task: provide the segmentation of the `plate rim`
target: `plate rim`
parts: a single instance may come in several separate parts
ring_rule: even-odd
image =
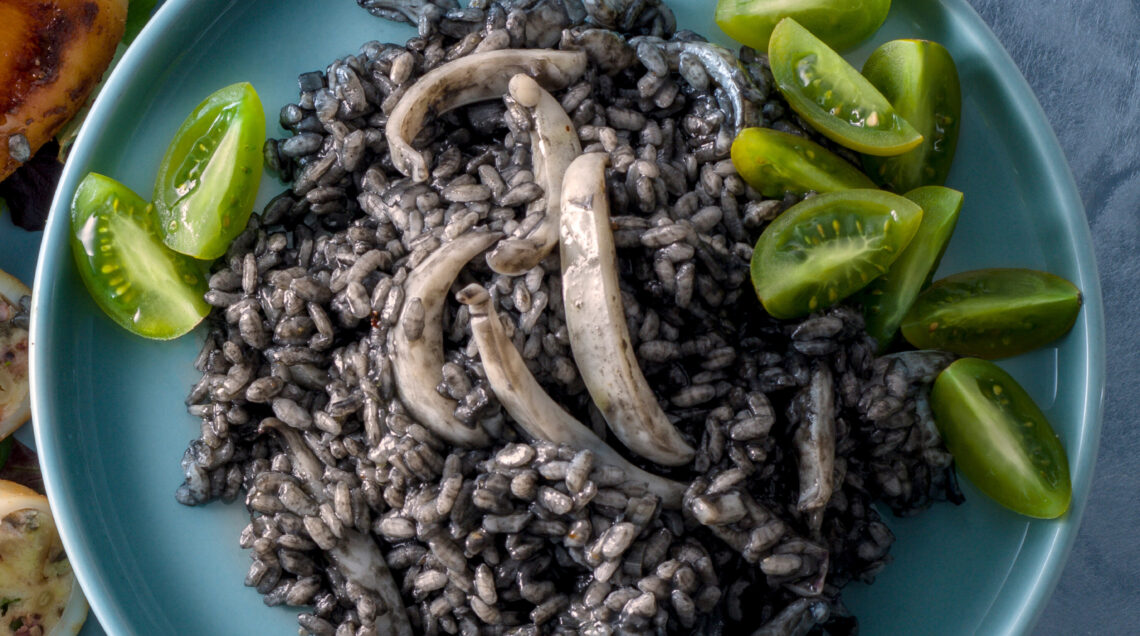
[[[1084,372],[1085,391],[1080,401],[1083,422],[1076,439],[1068,440],[1073,501],[1066,515],[1050,525],[1048,550],[1038,568],[1033,587],[1021,596],[1020,606],[1002,621],[1005,633],[1028,634],[1040,618],[1061,577],[1077,537],[1090,494],[1103,424],[1107,356],[1104,311],[1100,280],[1087,213],[1069,163],[1052,124],[1024,74],[989,25],[967,0],[943,0],[938,3],[945,11],[980,27],[976,33],[998,51],[997,57],[989,60],[1004,81],[999,83],[1008,103],[1024,119],[1037,119],[1047,125],[1042,129],[1034,129],[1030,139],[1031,149],[1043,164],[1053,199],[1074,213],[1062,215],[1061,224],[1073,239],[1077,284],[1082,296],[1082,318],[1086,325],[1083,344],[1086,362]],[[1008,594],[1008,587],[1004,583],[980,624],[988,624],[993,617],[993,608],[998,599]]]
[[[92,151],[87,140],[115,108],[118,95],[145,58],[161,45],[164,34],[194,8],[194,0],[160,0],[160,5],[107,76],[76,137],[54,193],[39,249],[32,288],[31,315],[29,334],[29,389],[35,441],[46,492],[59,534],[76,580],[86,596],[89,608],[103,630],[110,634],[135,633],[128,617],[122,614],[108,591],[100,586],[92,571],[78,565],[94,558],[88,550],[79,524],[72,515],[74,506],[82,503],[69,501],[57,473],[50,468],[63,462],[55,445],[49,441],[44,422],[53,422],[54,405],[45,402],[43,386],[51,385],[41,359],[40,333],[48,328],[41,309],[45,304],[44,298],[56,273],[72,263],[67,233],[70,225],[70,197],[80,181],[80,165],[86,168]],[[52,257],[55,241],[63,243],[64,256]],[[225,0],[225,8],[220,15],[239,0]]]
[[[1045,122],[1044,128],[1034,127],[1029,139],[1050,183],[1051,197],[1071,213],[1061,215],[1061,225],[1072,236],[1078,285],[1084,298],[1084,395],[1078,396],[1083,422],[1076,439],[1069,440],[1074,502],[1066,517],[1050,525],[1046,554],[1037,566],[1032,588],[1007,601],[1011,610],[1004,620],[993,617],[993,604],[981,618],[983,625],[995,618],[1006,632],[1027,633],[1034,627],[1059,580],[1076,539],[1089,497],[1103,422],[1106,366],[1106,341],[1103,302],[1088,217],[1077,186],[1053,126],[1027,80],[997,36],[967,0],[941,0],[938,9],[969,25],[983,48],[999,52],[987,61],[1002,80],[999,85],[1008,105],[1024,119]],[[193,0],[165,0],[110,74],[78,136],[55,193],[39,252],[33,286],[32,315],[29,339],[30,393],[35,435],[47,493],[52,505],[62,541],[71,558],[75,574],[100,624],[111,633],[132,633],[131,625],[107,590],[98,587],[93,572],[76,564],[94,559],[84,542],[72,510],[83,502],[68,501],[59,473],[50,469],[62,461],[59,450],[48,438],[46,428],[54,428],[53,407],[44,394],[52,382],[41,358],[47,355],[37,344],[49,324],[40,308],[52,304],[51,282],[59,269],[70,265],[68,242],[69,199],[91,155],[87,138],[115,111],[116,97],[130,81],[134,71],[162,42],[163,36],[191,11],[199,10]],[[230,9],[238,0],[222,0],[223,12]],[[1010,592],[1004,583],[994,601]]]

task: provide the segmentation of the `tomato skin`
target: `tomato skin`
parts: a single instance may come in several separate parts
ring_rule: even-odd
[[[832,48],[841,51],[854,47],[874,34],[887,18],[891,0],[804,0],[792,4],[784,0],[718,0],[715,17],[716,22],[724,32],[736,41],[761,51],[767,50],[770,36],[777,23],[786,16],[793,18]]]
[[[963,193],[940,186],[926,186],[907,193],[905,197],[923,208],[923,217],[916,234],[903,252],[884,275],[872,281],[860,294],[867,332],[878,341],[878,352],[883,353],[889,347],[904,317],[923,287],[928,285],[948,245],[963,203]]]
[[[762,233],[755,246],[750,266],[753,285],[759,299],[770,315],[777,318],[795,318],[829,307],[862,288],[886,271],[914,236],[922,216],[922,208],[905,198],[879,190],[856,189],[817,195],[791,207],[774,220]]]
[[[916,347],[939,349],[955,353],[989,359],[1018,355],[1040,347],[1066,334],[1075,322],[1082,302],[1080,291],[1067,280],[1046,272],[1015,268],[993,268],[959,273],[939,280],[920,294],[904,318],[900,327],[906,340]]]
[[[780,198],[788,192],[801,195],[809,191],[826,192],[860,188],[874,188],[875,184],[855,166],[818,144],[804,137],[765,128],[746,128],[738,134],[731,147],[731,155],[735,168],[747,183],[767,197]]]
[[[246,82],[218,89],[197,106],[179,127],[160,164],[154,192],[154,202],[164,241],[171,249],[204,260],[211,260],[224,254],[229,244],[244,228],[252,211],[262,173],[265,136],[265,119],[263,107],[253,87]]]
[[[888,158],[864,155],[864,166],[870,176],[883,186],[897,192],[904,192],[926,185],[942,185],[948,176],[957,145],[961,116],[961,89],[956,66],[950,53],[938,43],[924,40],[895,40],[884,44],[874,51],[863,66],[863,74],[888,99],[898,112],[923,135],[923,142],[916,148],[903,154]]]
[[[769,61],[776,85],[791,107],[821,133],[838,144],[865,154],[888,156],[901,154],[918,146],[923,140],[922,135],[896,111],[889,101],[871,83],[834,51],[791,18],[785,18],[776,25],[769,42]]]
[[[939,374],[931,390],[931,405],[937,426],[960,471],[984,493],[1007,508],[1030,517],[1048,519],[1062,516],[1070,506],[1072,489],[1067,458],[1062,444],[1046,417],[1028,394],[1009,374],[992,362],[975,358],[964,358],[953,363]]]
[[[96,304],[119,325],[136,334],[153,339],[172,339],[187,333],[209,313],[210,307],[203,298],[208,288],[198,261],[169,249],[163,243],[155,221],[153,208],[127,187],[103,175],[89,173],[76,190],[71,209],[71,247],[80,275]]]

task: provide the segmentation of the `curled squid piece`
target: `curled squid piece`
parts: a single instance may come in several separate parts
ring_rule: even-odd
[[[888,372],[909,384],[929,384],[933,382],[939,373],[959,357],[955,354],[937,350],[917,350],[896,353],[880,357],[875,362],[875,372],[882,370],[884,374]]]
[[[618,265],[605,188],[605,168],[608,156],[603,153],[587,153],[572,162],[564,177],[561,200],[560,235],[563,296],[567,326],[573,356],[592,399],[617,437],[633,452],[660,465],[673,466],[689,463],[696,454],[662,411],[637,362],[627,326],[618,279]]]
[[[328,550],[328,554],[346,580],[374,593],[379,601],[375,621],[375,633],[403,636],[412,636],[413,632],[400,592],[383,555],[373,538],[351,527],[342,528],[341,538]],[[274,418],[267,418],[261,421],[260,431],[272,430],[280,437],[289,455],[294,476],[300,480],[307,494],[318,503],[331,503],[323,481],[324,468],[297,430]]]
[[[571,162],[581,154],[581,145],[570,119],[559,103],[529,75],[517,74],[510,80],[508,88],[511,95],[520,105],[532,110],[534,124],[530,134],[535,180],[545,191],[545,206],[542,219],[527,236],[503,239],[487,257],[487,262],[494,271],[508,275],[520,275],[534,267],[558,245],[562,179]]]
[[[649,491],[661,498],[663,507],[679,509],[685,488],[682,484],[645,471],[632,464],[566,411],[545,392],[535,379],[504,329],[488,292],[476,283],[463,288],[457,299],[469,307],[471,328],[488,382],[499,401],[519,426],[531,437],[555,443],[592,451],[598,462],[622,469],[631,481],[646,483]]]
[[[450,443],[466,447],[485,447],[491,440],[481,427],[470,428],[454,417],[456,402],[439,394],[434,388],[441,382],[444,360],[442,314],[448,291],[460,271],[469,261],[492,245],[502,234],[491,232],[469,232],[441,246],[409,273],[405,286],[405,301],[397,322],[388,333],[388,346],[392,361],[393,378],[397,393],[409,411],[418,422]]]
[[[661,51],[670,69],[678,71],[689,84],[701,91],[708,90],[710,80],[722,90],[728,102],[727,114],[732,118],[733,133],[737,134],[745,128],[760,125],[760,116],[757,105],[764,97],[735,54],[726,48],[709,42],[675,39],[667,41],[649,35],[630,39],[630,44],[636,47],[640,46],[655,47]]]
[[[422,15],[428,14],[433,11],[440,12],[453,7],[448,5],[453,3],[442,2],[434,3],[428,0],[357,0],[358,5],[379,17],[399,22],[406,22],[413,25],[418,25]]]
[[[938,374],[958,358],[956,354],[935,350],[916,350],[896,353],[876,358],[872,364],[872,376],[862,383],[857,405],[862,417],[875,422],[884,421],[906,411],[909,405],[928,392]]]
[[[810,526],[815,530],[819,529],[823,511],[831,498],[834,486],[833,477],[835,462],[836,433],[835,418],[836,411],[832,375],[827,368],[822,366],[813,373],[807,392],[804,419],[793,437],[799,454],[799,482],[800,490],[797,509],[808,514]]]
[[[464,56],[430,71],[417,80],[397,103],[390,114],[385,130],[394,166],[401,172],[420,183],[429,179],[428,165],[423,155],[411,146],[411,142],[422,129],[427,115],[437,116],[455,108],[484,100],[498,98],[506,93],[510,79],[520,73],[533,77],[540,84],[551,89],[562,89],[583,75],[586,64],[586,54],[580,51],[502,49]]]

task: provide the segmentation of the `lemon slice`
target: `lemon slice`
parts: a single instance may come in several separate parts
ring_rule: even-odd
[[[20,306],[20,298],[31,295],[31,290],[17,279],[0,270],[0,439],[4,439],[30,418],[29,383],[28,330],[25,321],[13,320],[23,311]]]
[[[56,529],[46,497],[14,482],[0,480],[0,636],[22,636],[28,634],[43,634],[47,636],[72,636],[79,632],[87,616],[88,604],[74,577]]]

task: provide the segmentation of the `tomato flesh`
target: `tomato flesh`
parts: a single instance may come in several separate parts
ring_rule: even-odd
[[[1070,330],[1080,310],[1082,294],[1070,281],[1046,272],[1014,268],[996,268],[965,272],[940,279],[919,295],[902,321],[901,330],[907,341],[919,348],[931,348],[988,359],[1007,357],[1031,351],[1060,337]]]
[[[901,154],[918,146],[923,140],[922,135],[896,111],[889,101],[865,78],[838,54],[791,18],[785,18],[778,23],[769,42],[769,61],[776,85],[791,107],[821,133],[841,145],[866,154],[887,156]]]
[[[860,188],[874,188],[875,184],[855,166],[818,144],[804,137],[765,128],[746,128],[738,134],[731,147],[731,155],[734,166],[745,181],[766,197],[779,198],[789,192],[799,195],[812,191],[828,192]]]
[[[975,358],[965,358],[955,362],[941,372],[931,390],[931,405],[936,424],[961,473],[991,498],[1011,510],[1036,518],[1056,518],[1065,513],[1071,502],[1071,483],[1067,458],[1062,444],[1045,416],[1030,396],[1009,374],[992,362]]]
[[[127,187],[103,175],[90,173],[81,182],[74,196],[71,209],[72,232],[71,241],[73,255],[82,279],[92,297],[104,312],[121,326],[141,336],[157,339],[172,339],[187,333],[208,314],[210,308],[203,298],[208,286],[196,260],[166,248],[155,224],[153,208]]]
[[[785,17],[792,17],[833,49],[844,50],[851,48],[873,35],[887,18],[891,0],[741,0],[719,0],[715,15],[716,22],[724,32],[736,41],[761,51],[767,50],[770,36],[777,23]]]
[[[871,177],[884,186],[896,192],[905,192],[924,185],[940,185],[946,182],[956,149],[961,117],[961,90],[956,66],[950,53],[938,43],[922,40],[895,40],[884,44],[871,54],[863,68],[863,74],[887,98],[897,111],[923,135],[923,142],[913,150],[894,157],[864,156],[864,166]]]
[[[155,186],[154,201],[163,240],[171,249],[201,259],[209,260],[224,254],[229,244],[245,227],[254,205],[263,165],[262,147],[265,141],[265,116],[260,100],[250,83],[239,83],[218,90],[196,107],[178,129],[161,162]]]
[[[758,239],[751,260],[751,277],[755,291],[768,313],[777,318],[795,318],[831,306],[860,289],[885,272],[912,239],[922,217],[922,208],[900,196],[877,190],[858,189],[817,195],[789,208],[768,226]]]
[[[928,284],[948,245],[963,203],[963,193],[940,186],[927,186],[907,193],[905,197],[923,208],[922,220],[915,235],[906,248],[885,274],[871,282],[860,294],[867,333],[876,339],[881,354],[889,347],[905,315],[924,286]]]

